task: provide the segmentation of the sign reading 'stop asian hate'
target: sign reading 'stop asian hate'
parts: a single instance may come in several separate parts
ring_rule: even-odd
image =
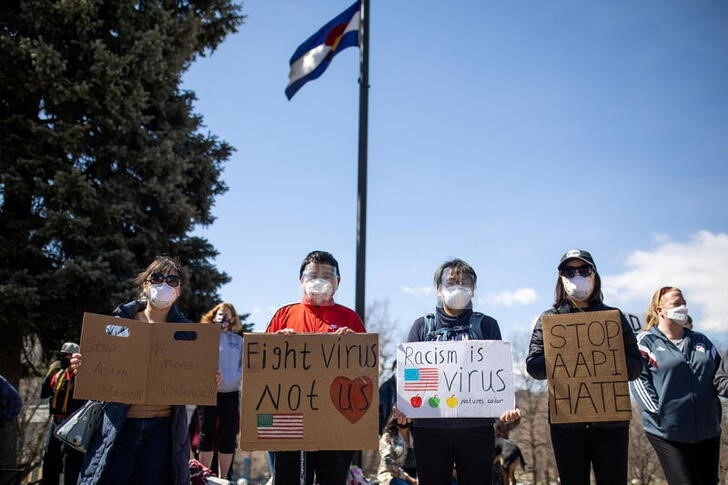
[[[149,323],[136,320],[115,318],[110,316],[84,313],[80,345],[84,363],[79,370],[74,392],[74,398],[119,402],[131,404],[185,404],[214,405],[216,401],[217,387],[215,380],[218,359],[219,325],[204,325],[192,323]]]
[[[542,316],[542,324],[545,358],[548,383],[550,419],[552,423],[567,423],[613,421],[622,421],[631,419],[631,408],[620,312],[616,310],[596,312],[583,312]]]

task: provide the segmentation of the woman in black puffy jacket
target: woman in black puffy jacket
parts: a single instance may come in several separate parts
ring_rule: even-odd
[[[562,485],[588,485],[590,481],[590,471],[592,467],[598,485],[627,484],[628,470],[629,421],[606,421],[608,422],[557,424],[550,425],[552,445]],[[528,374],[537,379],[546,379],[546,371],[541,316],[557,314],[615,310],[603,304],[601,281],[591,254],[585,250],[575,249],[566,252],[559,261],[554,306],[542,313],[533,330],[526,362]],[[628,378],[632,381],[638,377],[642,364],[634,333],[622,313],[621,322]]]

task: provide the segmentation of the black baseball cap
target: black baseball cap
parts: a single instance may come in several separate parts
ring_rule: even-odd
[[[592,266],[596,270],[595,264],[591,254],[587,251],[579,249],[571,249],[562,255],[558,266],[558,270],[562,269],[564,265],[568,260],[577,259],[585,262]]]

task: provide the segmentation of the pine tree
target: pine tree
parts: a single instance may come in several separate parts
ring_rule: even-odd
[[[196,225],[211,225],[213,200],[227,189],[221,178],[222,165],[231,155],[232,147],[203,130],[202,118],[193,112],[194,93],[180,89],[182,74],[198,56],[208,55],[245,20],[235,0],[63,0],[5,0],[0,13],[0,336],[0,371],[16,384],[21,372],[21,349],[24,336],[36,335],[47,354],[59,348],[62,341],[78,339],[82,312],[106,313],[135,294],[131,279],[158,254],[177,255],[190,271],[190,281],[180,300],[181,309],[194,319],[217,302],[216,290],[230,278],[211,263],[217,252],[205,239],[190,234]]]

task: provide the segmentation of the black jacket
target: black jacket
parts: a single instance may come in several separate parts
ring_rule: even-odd
[[[567,304],[549,309],[540,315],[534,327],[529,346],[529,351],[526,361],[526,367],[528,374],[536,379],[542,380],[547,378],[543,340],[542,324],[541,320],[544,315],[564,314],[571,313],[615,310],[619,309],[607,306],[602,303],[597,303],[584,309],[573,307]],[[633,380],[638,377],[642,369],[642,361],[634,333],[624,314],[620,312],[628,379]],[[614,422],[580,423],[572,424],[561,424],[557,426],[583,426],[590,425],[598,427],[628,426],[628,421],[616,421]]]
[[[716,371],[714,379],[714,384],[717,392],[720,397],[728,398],[728,353],[726,353],[721,360],[719,368]]]

